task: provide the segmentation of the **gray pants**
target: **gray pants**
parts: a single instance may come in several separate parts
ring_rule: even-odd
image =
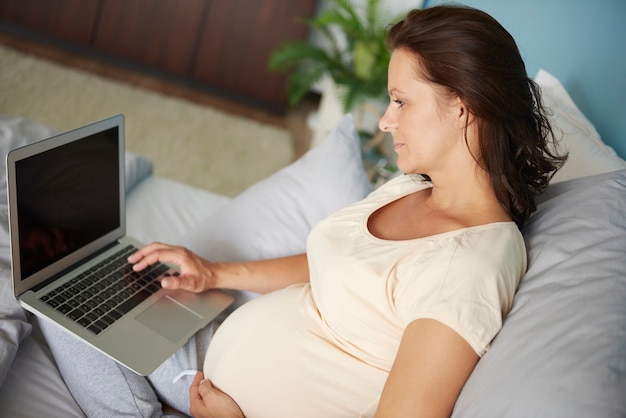
[[[147,378],[138,375],[65,332],[46,320],[39,320],[39,324],[67,386],[78,404],[88,417],[163,417],[162,402],[186,414],[189,414],[189,389],[193,376],[185,376],[173,384],[173,379],[183,370],[201,370],[206,350],[214,331],[212,324],[201,330],[172,356]]]

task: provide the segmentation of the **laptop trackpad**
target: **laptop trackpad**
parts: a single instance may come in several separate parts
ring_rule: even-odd
[[[139,322],[171,341],[175,343],[185,336],[194,325],[203,319],[196,314],[168,296],[164,296],[141,313],[136,318]]]

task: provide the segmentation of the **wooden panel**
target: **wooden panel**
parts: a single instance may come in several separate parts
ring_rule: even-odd
[[[109,0],[104,1],[98,30],[94,44],[94,48],[129,59],[136,62],[180,75],[185,75],[189,73],[205,7],[205,0]]]
[[[0,0],[0,20],[8,22],[44,34],[82,45],[88,45],[92,38],[98,11],[100,0]]]
[[[299,17],[310,16],[313,12],[315,1],[271,0],[258,1],[240,0],[215,0],[211,2],[198,50],[198,58],[192,70],[192,77],[212,85],[280,107],[287,104],[286,91],[287,75],[271,72],[266,69],[271,51],[285,40],[304,38],[307,32],[307,26],[297,21]]]

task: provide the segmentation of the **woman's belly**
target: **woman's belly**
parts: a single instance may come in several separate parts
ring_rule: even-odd
[[[221,325],[211,342],[205,358],[204,373],[215,385],[234,399],[247,417],[283,417],[357,416],[365,410],[375,407],[387,373],[371,366],[348,354],[330,339],[312,299],[309,285],[298,285],[263,296],[248,303],[237,310]]]

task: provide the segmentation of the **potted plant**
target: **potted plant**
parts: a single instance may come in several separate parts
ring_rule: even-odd
[[[301,19],[306,24],[321,34],[327,46],[318,46],[306,41],[288,41],[277,48],[271,55],[268,68],[277,71],[291,71],[288,87],[288,95],[290,104],[296,104],[310,91],[312,87],[326,76],[331,78],[339,89],[344,112],[350,112],[370,99],[383,100],[387,93],[387,69],[390,57],[385,38],[385,28],[393,19],[383,17],[380,8],[381,0],[366,0],[363,10],[359,10],[350,0],[330,0],[330,7],[314,19]]]
[[[339,121],[343,113],[353,112],[362,141],[362,155],[370,180],[375,184],[380,184],[396,172],[395,155],[387,149],[388,136],[378,130],[377,123],[387,103],[387,74],[390,55],[386,42],[386,26],[400,19],[404,14],[393,17],[385,16],[381,9],[381,0],[364,0],[365,4],[360,9],[350,0],[329,0],[329,7],[314,19],[303,18],[302,21],[314,30],[320,33],[325,45],[319,46],[307,41],[287,41],[272,52],[268,66],[271,70],[291,72],[288,87],[289,104],[297,104],[320,81],[324,82],[320,106],[314,117],[312,147],[320,142]]]

